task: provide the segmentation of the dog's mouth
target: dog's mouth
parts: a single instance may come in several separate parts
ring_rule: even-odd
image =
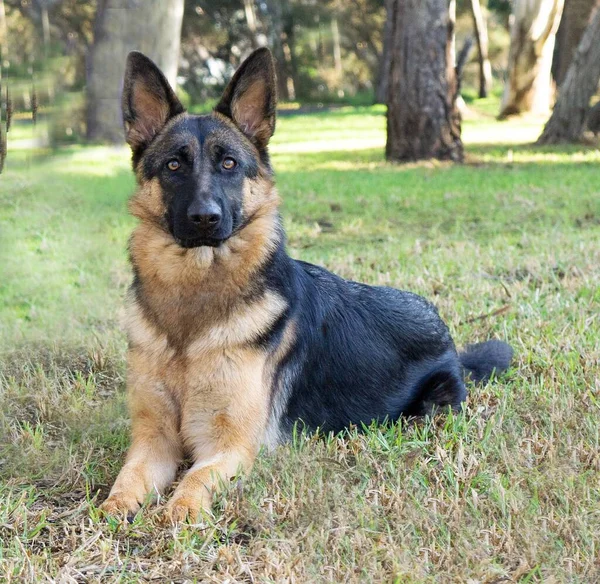
[[[224,243],[227,239],[213,238],[208,238],[204,237],[200,238],[181,238],[175,237],[175,240],[178,245],[186,249],[196,248],[205,246],[212,247],[218,247]]]
[[[175,235],[174,230],[170,229],[171,234],[179,246],[186,249],[196,248],[205,246],[215,248],[220,246],[230,239],[236,236],[241,232],[254,220],[255,216],[253,215],[248,217],[235,226],[232,230],[223,237],[213,237],[204,235],[195,237],[182,237]]]

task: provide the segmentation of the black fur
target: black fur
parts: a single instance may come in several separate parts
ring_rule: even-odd
[[[296,328],[295,342],[280,366],[273,389],[273,413],[278,419],[280,439],[288,438],[295,423],[300,420],[307,428],[338,432],[350,424],[368,424],[374,420],[396,420],[401,415],[425,415],[441,408],[459,409],[466,396],[464,369],[470,370],[474,381],[486,380],[493,369],[499,372],[508,367],[512,350],[505,343],[494,341],[471,346],[460,359],[448,330],[434,306],[420,296],[391,288],[370,286],[345,280],[319,267],[292,259],[285,253],[283,240],[263,273],[268,288],[284,296],[291,308],[259,342],[275,347],[279,344],[285,325],[293,322]]]
[[[465,374],[475,381],[488,380],[493,371],[501,372],[509,367],[513,349],[498,340],[470,346],[459,357],[447,327],[432,304],[412,293],[385,287],[375,287],[345,280],[324,269],[289,257],[286,252],[284,232],[279,221],[274,228],[279,237],[274,251],[245,294],[259,297],[269,290],[286,300],[287,308],[268,331],[260,331],[252,342],[259,350],[276,355],[283,341],[290,344],[285,355],[279,359],[271,392],[270,444],[289,438],[294,424],[300,420],[309,428],[337,432],[351,424],[368,424],[374,420],[394,420],[403,415],[424,415],[441,408],[459,409],[466,396]],[[259,173],[259,161],[268,165],[267,143],[275,127],[275,80],[272,58],[267,50],[258,50],[239,68],[216,108],[216,116],[181,116],[174,94],[152,62],[134,53],[127,66],[132,78],[126,82],[123,102],[125,120],[132,129],[130,140],[134,149],[134,165],[143,179],[159,178],[166,208],[165,225],[181,247],[218,246],[253,218],[243,216],[243,183]],[[208,202],[216,203],[223,217],[219,227],[208,230],[190,222],[190,210]],[[164,127],[152,135],[156,121],[137,104],[150,103],[149,113],[156,117],[168,112]],[[228,156],[237,161],[234,170],[223,170],[223,161]],[[179,165],[174,172],[168,165],[175,159]]]
[[[464,368],[474,382],[480,382],[487,381],[495,370],[498,373],[505,371],[509,366],[513,356],[513,350],[508,344],[498,340],[491,340],[482,343],[467,345],[464,352],[459,355],[460,360]]]
[[[240,226],[242,219],[242,188],[244,179],[255,177],[258,170],[257,161],[246,145],[240,142],[238,132],[211,116],[198,116],[174,120],[169,132],[159,134],[143,157],[143,172],[146,179],[159,178],[167,211],[166,221],[168,229],[182,247],[196,247],[202,245],[218,245],[229,237]],[[189,215],[195,210],[200,211],[205,205],[213,205],[222,218],[215,226],[207,226],[193,222]],[[222,163],[227,157],[235,160],[236,166],[230,170],[223,169]],[[194,151],[188,147],[190,134],[196,137],[198,146]],[[176,171],[169,170],[168,164],[175,160],[179,165]],[[213,137],[219,135],[218,144]]]

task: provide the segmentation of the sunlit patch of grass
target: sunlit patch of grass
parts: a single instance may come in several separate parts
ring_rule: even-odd
[[[57,166],[52,164],[52,172],[56,172],[59,175],[67,175],[72,176],[77,174],[81,174],[87,177],[92,176],[112,176],[127,171],[131,168],[130,163],[130,152],[125,146],[103,147],[85,147],[75,146],[62,149],[62,153],[66,164]]]
[[[30,147],[32,141],[43,141],[47,139],[48,127],[47,120],[43,119],[35,124],[29,115],[28,119],[20,120],[16,118],[12,120],[11,126],[7,134],[7,139],[8,149],[12,150],[13,148]]]
[[[600,319],[600,194],[597,149],[578,146],[538,149],[532,146],[540,123],[494,122],[488,111],[463,125],[469,163],[459,166],[431,162],[400,166],[384,163],[383,151],[385,120],[382,108],[360,108],[280,117],[272,156],[292,255],[327,267],[347,278],[413,290],[433,300],[460,345],[494,336],[508,340],[516,349],[516,361],[506,376],[483,387],[472,387],[464,413],[352,430],[341,436],[310,436],[299,432],[292,444],[261,454],[251,475],[230,485],[201,524],[167,528],[161,523],[160,509],[151,503],[131,524],[103,520],[96,509],[117,473],[129,439],[124,394],[124,341],[116,318],[130,278],[125,246],[133,221],[126,213],[126,200],[134,185],[126,149],[70,147],[35,165],[13,153],[0,181],[0,348],[0,581],[95,581],[370,582],[593,582],[598,580],[600,473]]]

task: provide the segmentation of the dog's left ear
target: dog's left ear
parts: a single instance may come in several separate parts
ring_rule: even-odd
[[[127,59],[122,100],[122,110],[126,140],[131,147],[135,154],[141,152],[172,117],[183,112],[184,108],[163,74],[154,62],[140,52],[134,51],[129,54]]]
[[[229,117],[250,140],[260,149],[265,149],[275,129],[276,109],[277,100],[275,68],[273,58],[268,48],[260,48],[253,52],[242,64],[237,70],[216,107],[215,111]]]

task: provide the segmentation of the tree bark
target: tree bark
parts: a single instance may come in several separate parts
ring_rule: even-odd
[[[499,117],[503,118],[524,113],[546,114],[550,110],[552,93],[551,76],[552,59],[556,34],[562,13],[564,0],[515,0],[513,11],[513,21],[511,27],[511,40],[506,84]]]
[[[559,87],[562,84],[584,32],[589,23],[595,8],[600,7],[600,0],[566,0],[562,17],[559,29],[557,33],[557,49],[555,52],[555,61],[553,68],[556,83]]]
[[[47,57],[50,43],[50,26],[47,1],[43,0],[40,4],[43,43],[45,56]]]
[[[450,1],[450,10],[447,0],[393,0],[392,13],[392,31],[390,69],[388,96],[386,159],[393,161],[412,161],[435,158],[443,160],[463,161],[463,147],[461,139],[460,115],[456,106],[457,84],[454,62],[451,55],[454,30],[454,1]]]
[[[339,27],[337,17],[333,16],[331,20],[331,27],[333,48],[334,66],[339,81],[341,79],[343,72],[342,60],[341,53],[341,42],[340,38]]]
[[[3,66],[2,59],[0,59],[0,173],[2,172],[7,151],[7,134],[9,122],[8,121],[9,114],[7,105],[8,97],[8,93],[4,86],[2,72]],[[0,21],[0,52],[5,51],[6,31],[2,26],[5,22]],[[0,0],[0,10],[1,8],[0,16],[2,16],[4,7],[3,0]],[[5,102],[4,97],[6,91],[7,99]]]
[[[7,27],[4,0],[0,0],[0,49],[4,49],[7,38]]]
[[[281,100],[293,100],[296,98],[295,79],[295,66],[294,57],[290,43],[291,42],[293,48],[293,38],[290,40],[288,36],[288,32],[293,30],[294,25],[292,12],[288,0],[267,0],[267,8],[271,23],[271,44],[276,62],[278,95]]]
[[[184,4],[182,0],[146,0],[139,2],[128,0],[99,0],[95,22],[94,41],[87,61],[87,135],[90,140],[117,143],[123,142],[123,133],[120,102],[126,56],[132,50],[140,50],[154,60],[163,71],[171,84],[175,86],[179,53],[180,38]]]
[[[492,71],[488,51],[488,37],[487,22],[484,14],[481,8],[480,0],[470,0],[470,5],[478,51],[479,77],[480,84],[479,91],[479,97],[483,98],[487,97],[492,83]]]
[[[376,92],[376,103],[386,103],[389,80],[390,58],[392,35],[393,31],[392,20],[394,0],[385,0],[386,16],[384,31],[383,47],[379,71],[379,75]]]
[[[561,88],[554,110],[536,144],[554,144],[568,142],[576,142],[581,140],[586,116],[591,98],[597,89],[600,78],[600,7],[595,11],[578,47]]]
[[[249,30],[251,34],[251,41],[253,49],[257,49],[259,45],[257,36],[258,32],[257,23],[253,0],[244,0],[244,8],[247,25]]]

